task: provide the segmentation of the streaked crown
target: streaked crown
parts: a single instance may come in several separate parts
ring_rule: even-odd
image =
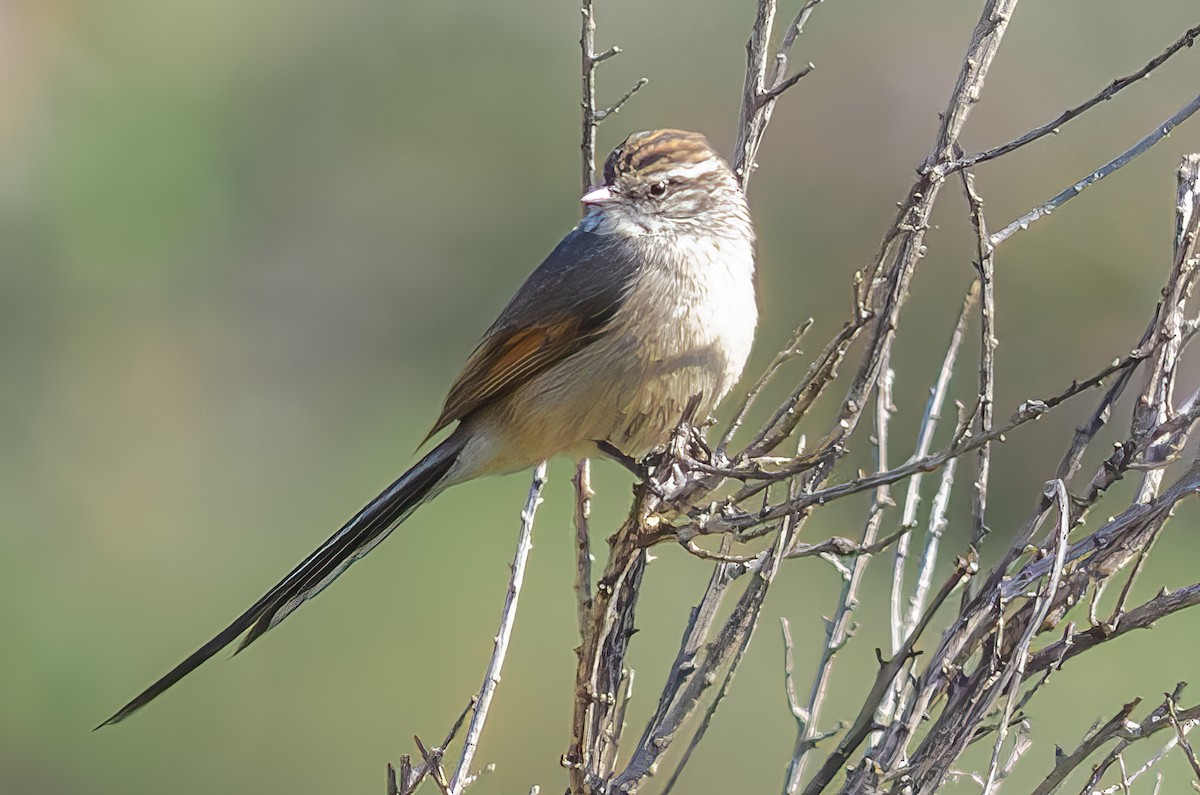
[[[604,184],[611,196],[604,202],[606,212],[619,214],[648,231],[661,231],[665,228],[703,227],[717,234],[723,233],[726,225],[749,226],[749,218],[743,193],[729,166],[701,133],[673,129],[634,132],[608,156],[604,168]]]
[[[699,133],[672,129],[634,132],[608,156],[603,175],[608,184],[613,184],[622,176],[634,176],[646,181],[651,181],[673,177],[694,176],[729,168],[715,151],[705,136]]]

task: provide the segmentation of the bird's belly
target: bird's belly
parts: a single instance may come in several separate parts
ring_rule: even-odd
[[[694,399],[696,421],[702,420],[713,407],[726,362],[711,349],[682,351],[672,356],[645,356],[649,352],[635,341],[616,335],[601,341],[534,378],[493,410],[475,420],[483,433],[477,435],[471,458],[488,462],[487,471],[515,471],[561,453],[582,456],[594,454],[596,442],[607,442],[629,456],[640,457],[657,445],[665,443]]]
[[[714,406],[719,381],[724,361],[701,362],[705,355],[687,357],[690,363],[678,362],[673,366],[649,373],[638,386],[630,389],[618,397],[613,425],[604,439],[626,454],[639,458],[655,446],[666,442],[674,428],[685,418],[693,422],[703,421]]]

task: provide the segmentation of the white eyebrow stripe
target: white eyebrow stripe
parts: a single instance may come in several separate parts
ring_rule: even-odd
[[[698,163],[688,165],[680,164],[664,170],[667,177],[677,177],[686,179],[699,177],[705,175],[717,172],[721,167],[720,163],[714,159],[707,159]]]

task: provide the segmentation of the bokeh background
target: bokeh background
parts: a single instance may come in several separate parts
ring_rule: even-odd
[[[234,661],[216,659],[128,723],[93,734],[91,728],[231,619],[408,464],[461,360],[513,290],[578,217],[578,10],[572,2],[454,3],[114,0],[0,0],[0,638],[0,793],[383,792],[385,762],[440,737],[479,684],[497,619],[526,476],[461,486],[426,509],[335,587]],[[813,353],[845,318],[853,271],[865,264],[930,144],[979,3],[925,0],[918,2],[829,2],[818,8],[794,56],[818,67],[778,108],[751,192],[761,236],[761,335],[751,368],[758,371],[804,317],[816,320],[806,346]],[[1175,165],[1200,146],[1196,120],[1144,157],[1009,243],[999,253],[999,416],[1099,368],[1138,340],[1169,262]],[[1198,20],[1191,1],[1022,3],[963,142],[970,150],[998,144],[1048,119],[1141,65]],[[474,792],[561,791],[574,655],[569,463],[554,462],[511,654],[478,759],[499,766]],[[605,152],[631,130],[665,125],[706,130],[723,151],[731,149],[753,3],[687,4],[633,0],[600,4],[598,44],[626,50],[599,73],[602,104],[644,75],[651,83],[600,131]],[[795,732],[784,698],[778,615],[791,617],[802,689],[811,674],[838,582],[825,562],[788,563],[736,684],[680,792],[777,792]],[[1019,792],[1051,768],[1055,743],[1072,749],[1090,724],[1139,694],[1151,702],[1180,679],[1197,678],[1200,622],[1187,614],[1073,663],[1030,709],[1038,742],[1017,770]],[[1055,137],[978,171],[991,223],[1000,226],[1106,161],[1194,96],[1199,56],[1189,53]],[[957,189],[947,188],[900,334],[893,450],[909,445],[971,270],[971,235]],[[632,660],[637,670],[634,722],[649,713],[687,612],[708,577],[708,566],[666,547],[650,570]],[[1031,506],[1091,399],[1086,398],[996,449],[992,490],[993,555]],[[883,559],[864,589],[858,635],[838,663],[825,728],[856,706],[887,632]],[[1134,598],[1195,580],[1196,510],[1187,506],[1169,527]],[[613,465],[598,463],[595,538],[600,545],[627,505],[630,477]],[[858,534],[865,508],[851,502],[808,523],[811,537]],[[951,533],[962,534],[970,480],[963,470]],[[1185,791],[1187,770],[1178,759],[1167,764],[1168,791]],[[973,361],[966,355],[958,395],[970,395]]]

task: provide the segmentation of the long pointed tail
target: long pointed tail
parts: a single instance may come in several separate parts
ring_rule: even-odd
[[[96,728],[114,724],[126,718],[160,695],[197,667],[245,633],[235,653],[241,651],[263,634],[278,624],[305,601],[317,595],[354,562],[369,552],[417,507],[440,491],[445,477],[461,453],[462,443],[456,436],[451,436],[410,469],[362,509],[340,529],[232,623]]]

